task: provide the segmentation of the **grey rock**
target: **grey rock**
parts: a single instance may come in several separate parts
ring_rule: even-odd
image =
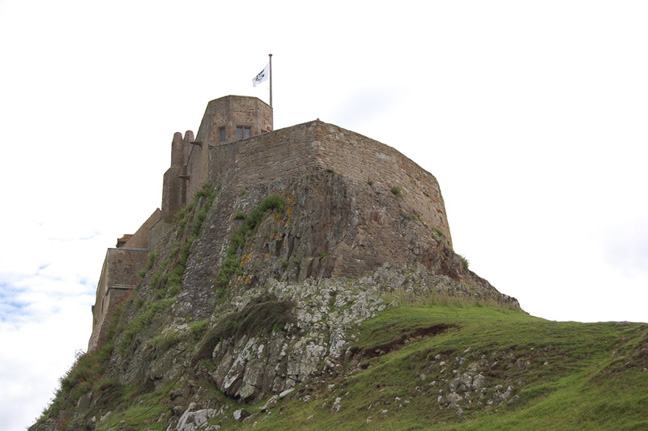
[[[278,395],[274,395],[265,403],[263,407],[261,407],[261,412],[265,412],[269,410],[274,407],[277,403],[279,399],[279,397]]]
[[[279,394],[279,398],[282,399],[284,398],[291,393],[295,391],[294,387],[283,391]]]
[[[479,374],[473,377],[472,385],[473,389],[473,390],[478,391],[484,388],[485,380],[486,380],[484,376],[480,374]]]
[[[241,422],[246,418],[250,416],[250,414],[247,410],[243,409],[238,409],[233,412],[233,417],[236,422]]]

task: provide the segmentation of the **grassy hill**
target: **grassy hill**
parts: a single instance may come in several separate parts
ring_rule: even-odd
[[[203,389],[203,399],[210,399],[221,408],[195,427],[190,423],[183,429],[218,430],[428,430],[457,431],[482,430],[648,430],[648,324],[619,322],[597,323],[554,322],[530,316],[523,312],[489,305],[469,304],[455,298],[433,298],[434,304],[404,302],[363,323],[356,331],[354,345],[348,349],[339,371],[334,373],[322,372],[319,378],[267,403],[269,398],[254,404],[245,404],[227,397],[189,370],[152,392],[108,382],[97,386],[98,403],[88,410],[96,412],[95,430],[166,430],[171,399],[189,385]],[[71,419],[74,415],[74,405],[81,414],[87,412],[71,391],[50,412],[50,417],[57,417],[53,410],[64,409]],[[99,352],[88,356],[82,370],[95,376],[103,366]],[[57,429],[82,430],[67,419],[58,421],[66,426]]]
[[[552,322],[530,316],[522,312],[482,306],[411,306],[391,309],[362,325],[349,367],[351,374],[316,388],[303,389],[283,400],[268,413],[262,413],[244,423],[237,424],[220,421],[222,428],[266,430],[455,430],[648,430],[648,325],[627,323],[594,323]],[[247,408],[253,414],[256,408]]]

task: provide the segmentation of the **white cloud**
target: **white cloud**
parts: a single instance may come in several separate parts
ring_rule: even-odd
[[[636,277],[648,277],[648,214],[645,218],[630,220],[621,220],[616,224],[608,227],[604,232],[603,240],[604,242],[604,258],[607,263],[621,275],[629,279]]]
[[[0,415],[3,419],[0,430],[14,430],[23,428],[34,422],[47,405],[58,385],[58,380],[70,367],[74,360],[74,352],[86,348],[91,320],[87,304],[77,298],[69,298],[57,304],[58,312],[37,313],[39,318],[29,321],[23,321],[19,327],[7,322],[0,322],[0,343],[3,347],[0,351],[0,396],[4,401],[0,407]],[[79,318],[85,314],[88,325],[81,327]]]
[[[648,81],[646,3],[638,1],[573,1],[411,2],[405,7],[382,1],[332,2],[316,7],[293,1],[230,3],[200,1],[168,2],[0,0],[0,52],[4,65],[0,82],[0,135],[4,140],[1,176],[3,207],[0,258],[2,295],[0,339],[13,347],[2,351],[0,366],[14,374],[2,374],[3,399],[25,400],[22,404],[4,403],[14,413],[24,406],[39,414],[53,390],[48,387],[40,399],[8,390],[22,387],[38,393],[36,382],[53,382],[71,365],[74,349],[85,346],[90,328],[89,309],[105,252],[124,233],[133,233],[160,203],[162,176],[169,163],[169,147],[174,131],[196,130],[208,101],[227,94],[254,95],[268,101],[267,85],[252,88],[250,80],[273,52],[275,129],[319,118],[333,122],[395,147],[438,178],[445,199],[455,248],[470,259],[471,267],[503,292],[517,297],[529,312],[543,317],[566,320],[646,320],[645,223],[648,213],[643,187],[648,183],[645,154]],[[61,361],[60,369],[46,371],[42,362],[27,359],[44,355],[38,345],[47,347],[48,361]],[[16,430],[18,422],[3,421],[10,411],[1,411],[2,428]],[[49,345],[62,334],[76,342]]]
[[[355,131],[363,128],[368,123],[374,123],[386,118],[403,97],[395,88],[367,88],[359,90],[348,96],[343,98],[330,112],[330,118],[325,117],[326,121]]]

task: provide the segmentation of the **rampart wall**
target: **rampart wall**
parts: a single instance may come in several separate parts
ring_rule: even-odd
[[[325,169],[335,172],[356,183],[370,183],[389,189],[398,188],[405,204],[425,223],[441,230],[451,245],[451,236],[440,188],[434,176],[391,147],[369,138],[331,124],[315,121],[256,136],[246,140],[209,147],[209,180],[241,189],[318,169]]]
[[[104,324],[108,312],[139,282],[138,271],[145,266],[148,258],[148,249],[108,248],[97,289],[95,304],[92,308],[93,318],[93,331],[89,340],[88,351],[93,350],[105,334],[106,328]]]
[[[124,244],[124,248],[137,249],[145,249],[149,248],[149,243],[150,231],[154,225],[158,223],[161,220],[162,216],[160,209],[156,209],[128,241]]]

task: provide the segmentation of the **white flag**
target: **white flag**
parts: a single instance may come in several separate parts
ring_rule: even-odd
[[[270,64],[266,65],[264,69],[258,74],[256,76],[252,81],[253,81],[253,86],[255,87],[268,79],[269,75],[269,65]]]

